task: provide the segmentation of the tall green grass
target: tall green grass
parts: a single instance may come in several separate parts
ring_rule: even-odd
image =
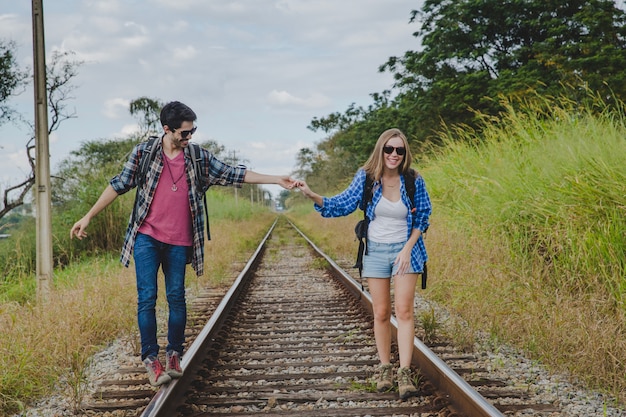
[[[459,129],[453,130],[442,136],[446,145],[430,163],[427,169],[428,184],[435,202],[460,224],[468,227],[484,229],[485,236],[497,235],[510,245],[510,254],[520,262],[545,270],[546,285],[575,293],[585,293],[597,286],[605,287],[618,305],[623,307],[626,290],[625,271],[626,231],[626,132],[623,112],[605,107],[599,114],[570,101],[541,99],[516,109],[509,105],[507,113],[498,118],[485,119],[481,132]],[[604,104],[597,98],[595,111]]]

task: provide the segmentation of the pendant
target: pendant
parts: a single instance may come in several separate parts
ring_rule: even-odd
[[[176,184],[173,184],[171,188],[172,191],[176,192],[178,188],[177,188]]]

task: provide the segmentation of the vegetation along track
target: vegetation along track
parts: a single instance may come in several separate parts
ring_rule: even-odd
[[[416,338],[412,367],[419,390],[418,395],[400,402],[397,392],[376,393],[370,379],[378,362],[371,323],[371,300],[367,292],[284,218],[279,217],[234,284],[216,305],[216,294],[200,297],[191,309],[197,315],[208,318],[202,330],[191,328],[190,345],[183,359],[184,376],[157,391],[150,401],[146,397],[146,379],[139,369],[129,369],[126,373],[131,376],[117,381],[126,387],[138,385],[138,389],[104,390],[94,396],[90,410],[99,411],[125,408],[145,417],[166,416],[327,416],[492,416],[513,415],[522,409],[525,415],[561,415],[552,405],[534,404],[523,390],[508,389],[504,382],[483,377],[485,370],[476,367],[472,355],[458,354],[448,346],[436,346],[441,359]]]

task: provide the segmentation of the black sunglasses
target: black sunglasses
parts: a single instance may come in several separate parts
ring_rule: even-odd
[[[395,147],[388,145],[387,145],[383,147],[383,149],[384,153],[389,154],[393,154],[391,153],[395,150],[398,156],[404,156],[406,152],[406,151],[405,147]]]
[[[193,135],[197,129],[197,127],[195,126],[190,130],[188,130],[180,131],[181,136],[181,140],[182,140],[186,139],[189,135]],[[177,130],[175,129],[172,131],[174,132]]]

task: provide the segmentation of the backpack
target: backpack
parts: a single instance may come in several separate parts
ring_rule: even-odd
[[[357,258],[355,263],[354,268],[358,268],[360,277],[361,277],[363,265],[363,255],[367,253],[367,232],[369,224],[369,220],[366,215],[366,210],[368,205],[372,199],[373,179],[368,174],[366,176],[360,208],[363,210],[363,220],[360,220],[355,227],[355,232],[356,236],[359,241],[359,246],[357,254]],[[410,203],[410,211],[415,212],[414,202],[415,192],[415,180],[418,174],[415,170],[411,168],[405,178],[405,186]],[[425,290],[427,279],[427,263],[424,261],[421,283],[421,288]]]
[[[152,163],[155,157],[154,146],[155,142],[159,139],[157,136],[149,136],[146,147],[140,159],[139,166],[139,170],[137,173],[136,183],[138,189],[145,183],[146,177]],[[203,190],[200,177],[201,168],[200,164],[202,159],[202,155],[198,144],[189,141],[188,147],[193,163],[198,190]],[[207,204],[206,189],[203,193],[203,197],[205,212],[207,239],[211,240],[210,234],[208,208]]]

